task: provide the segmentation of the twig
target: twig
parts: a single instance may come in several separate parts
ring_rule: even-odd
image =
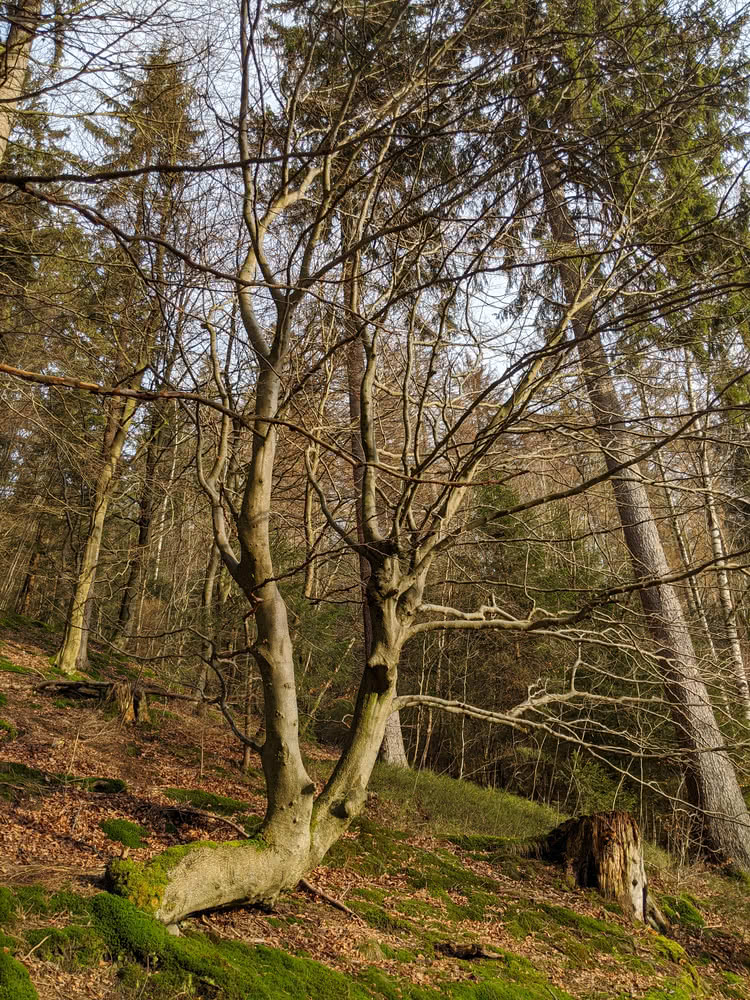
[[[225,817],[216,815],[193,807],[171,806],[157,806],[162,813],[169,813],[193,816],[213,820],[220,823],[223,823],[233,829],[240,834],[243,839],[247,839],[248,835],[247,831],[237,823]]]
[[[361,917],[339,900],[331,896],[319,888],[315,887],[305,879],[299,879],[298,887],[317,897],[322,899],[333,907],[345,913],[359,922],[363,922]]]
[[[45,941],[49,939],[51,935],[49,933],[35,945],[23,958],[24,961],[30,958],[34,951],[40,947]]]

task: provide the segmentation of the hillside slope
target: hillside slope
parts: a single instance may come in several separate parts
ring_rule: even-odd
[[[4,633],[0,671],[0,911],[0,1000],[117,999],[128,1000],[210,998],[398,1000],[556,1000],[750,998],[750,888],[707,869],[672,870],[663,856],[652,850],[651,886],[674,924],[670,939],[631,924],[594,894],[577,890],[564,871],[514,854],[512,839],[542,833],[558,822],[555,813],[521,799],[430,774],[377,769],[367,810],[308,881],[351,912],[340,910],[322,895],[300,890],[284,895],[272,914],[247,907],[188,920],[180,938],[173,938],[149,918],[102,889],[106,859],[122,852],[137,861],[188,840],[229,840],[256,826],[263,809],[261,773],[240,774],[238,746],[218,719],[197,720],[186,710],[156,709],[152,725],[126,726],[104,707],[36,694],[33,686],[48,672],[48,637],[41,628],[16,620]],[[310,746],[307,763],[316,780],[322,783],[333,762],[330,752]],[[445,953],[457,944],[477,944],[494,957],[460,961]]]

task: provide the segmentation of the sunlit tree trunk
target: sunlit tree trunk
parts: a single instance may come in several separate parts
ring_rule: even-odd
[[[129,424],[136,407],[135,399],[125,399],[111,416],[101,459],[102,463],[95,485],[91,520],[75,582],[70,609],[61,646],[55,657],[54,662],[64,674],[70,675],[79,670],[85,670],[86,664],[83,660],[86,654],[84,639],[88,631],[86,617],[87,604],[90,598],[98,565],[106,517],[116,484],[116,472],[126,439]]]
[[[10,134],[13,127],[18,101],[22,96],[33,43],[40,24],[41,12],[41,0],[21,0],[16,4],[9,3],[6,7],[6,16],[10,25],[0,63],[0,165],[4,159]]]

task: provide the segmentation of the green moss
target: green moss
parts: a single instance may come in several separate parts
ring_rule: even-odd
[[[28,972],[25,967],[7,952],[0,950],[0,1000],[38,1000],[38,995],[30,979]]]
[[[168,883],[170,871],[190,852],[205,847],[219,847],[217,843],[209,841],[199,841],[170,848],[143,864],[127,859],[114,859],[108,864],[106,876],[108,888],[141,909],[149,913],[155,912],[159,907],[164,890]]]
[[[414,930],[412,923],[400,917],[390,914],[380,906],[372,905],[364,902],[352,901],[351,908],[372,927],[381,931],[392,933],[402,931],[410,933]]]
[[[17,908],[17,900],[11,890],[4,886],[0,886],[0,927],[6,927],[13,924]]]
[[[46,623],[37,619],[31,619],[12,610],[0,611],[0,628],[31,628],[50,631],[52,627]]]
[[[72,779],[81,783],[84,788],[95,793],[108,795],[124,793],[127,789],[127,785],[125,781],[115,778],[88,777],[80,779]]]
[[[229,816],[242,812],[247,813],[250,807],[247,802],[234,799],[199,790],[174,788],[166,788],[163,793],[174,801],[188,803],[196,808]]]
[[[20,886],[15,889],[15,895],[19,909],[27,914],[40,915],[47,915],[49,912],[49,895],[43,887],[38,885],[31,885],[27,886]]]
[[[185,996],[208,996],[231,1000],[340,1000],[442,1000],[545,1000],[569,1000],[569,995],[554,987],[527,962],[500,951],[501,961],[472,965],[477,981],[451,984],[447,989],[414,986],[371,967],[355,978],[346,977],[314,961],[262,946],[250,947],[241,942],[216,939],[193,933],[179,938],[171,937],[158,922],[125,900],[105,893],[92,900],[94,927],[104,939],[110,952],[122,961],[121,984],[134,996],[172,998],[182,990]],[[384,948],[383,956],[409,962],[416,956],[409,950]],[[148,966],[148,974],[133,963],[133,959]]]
[[[35,949],[35,954],[41,959],[54,962],[67,971],[72,971],[78,968],[97,965],[108,953],[107,946],[102,936],[92,927],[71,925],[62,929],[54,928],[42,928],[29,931],[26,936],[29,947]]]
[[[90,898],[81,896],[68,889],[63,889],[53,893],[50,897],[49,902],[48,912],[53,914],[68,913],[74,916],[84,916],[89,914],[91,902]]]
[[[662,900],[664,912],[671,921],[697,928],[705,927],[705,922],[697,907],[695,898],[683,893],[680,897],[670,896],[663,896]]]
[[[739,976],[731,972],[725,971],[723,974],[724,982],[722,986],[722,995],[733,1000],[746,1000],[747,992],[746,985],[746,981]]]
[[[16,739],[18,732],[15,726],[7,720],[0,718],[0,738],[4,739],[7,743]]]
[[[12,954],[15,954],[21,942],[16,937],[0,932],[0,950],[4,950],[8,951]]]
[[[110,840],[120,843],[129,848],[137,849],[149,846],[143,838],[149,836],[149,831],[138,824],[123,819],[102,820],[99,825],[102,830]]]
[[[675,941],[659,934],[654,935],[654,950],[656,954],[676,964],[680,964],[685,960],[686,956],[684,948]]]
[[[19,674],[28,674],[32,672],[29,669],[13,663],[4,658],[0,658],[0,672],[5,672]]]
[[[75,777],[68,775],[42,771],[20,763],[9,762],[0,764],[0,798],[15,801],[24,796],[35,797],[68,785],[77,785],[91,791],[103,794],[115,794],[126,790],[126,783],[119,779],[95,777]]]

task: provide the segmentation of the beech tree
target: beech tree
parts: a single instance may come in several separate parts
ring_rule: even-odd
[[[621,5],[586,6],[576,21],[566,4],[503,9],[494,3],[418,5],[398,0],[379,5],[275,5],[272,14],[243,2],[240,12],[240,87],[236,106],[221,92],[216,114],[221,141],[237,143],[238,156],[221,164],[223,223],[240,227],[239,267],[233,238],[219,239],[203,257],[176,232],[138,232],[138,223],[80,212],[114,232],[122,245],[159,249],[215,283],[193,306],[201,320],[184,325],[181,358],[195,384],[110,385],[1,367],[17,377],[71,386],[133,405],[175,398],[198,407],[196,465],[220,559],[244,599],[249,643],[263,689],[264,741],[235,732],[262,759],[268,806],[259,833],[246,841],[190,848],[166,869],[158,859],[145,871],[127,858],[110,863],[109,879],[171,926],[192,912],[239,902],[269,903],[317,864],[360,811],[389,717],[416,707],[561,737],[588,747],[580,728],[551,712],[638,709],[658,727],[669,712],[679,746],[669,745],[691,778],[715,855],[750,868],[750,820],[697,666],[639,463],[692,425],[677,412],[667,434],[634,434],[608,351],[621,331],[651,337],[659,324],[671,334],[704,303],[745,282],[736,254],[722,256],[721,196],[732,177],[689,169],[694,219],[681,218],[679,165],[694,163],[704,119],[702,99],[719,91],[724,73],[694,88],[696,77],[711,77],[713,50],[736,43],[715,16]],[[322,791],[305,769],[300,743],[297,674],[285,589],[289,568],[281,565],[273,520],[285,506],[282,472],[305,463],[306,529],[315,503],[330,551],[344,550],[362,565],[371,630],[347,744]],[[507,523],[531,529],[535,510],[554,522],[555,506],[610,482],[633,573],[546,597],[520,567],[512,601],[499,598],[494,562],[480,549],[520,543]],[[428,636],[457,634],[532,637],[545,643],[565,665],[503,711],[421,691],[397,693],[398,671],[405,645]],[[637,733],[606,731],[611,754],[654,755]],[[450,577],[464,547],[472,547],[474,587]],[[735,109],[731,104],[708,119],[714,149]],[[672,58],[669,97],[644,83]],[[351,363],[336,399],[330,366],[349,352]],[[209,640],[203,655],[219,675],[227,657]],[[319,406],[302,406],[309,387],[319,390]],[[655,58],[648,41],[656,31],[665,50]],[[603,647],[617,665],[591,663]],[[697,248],[687,268],[679,258],[685,246]],[[324,46],[337,53],[336,66],[318,54]],[[632,610],[630,596],[638,594],[645,616]],[[231,326],[238,307],[242,334]],[[207,154],[200,170],[216,171]]]

